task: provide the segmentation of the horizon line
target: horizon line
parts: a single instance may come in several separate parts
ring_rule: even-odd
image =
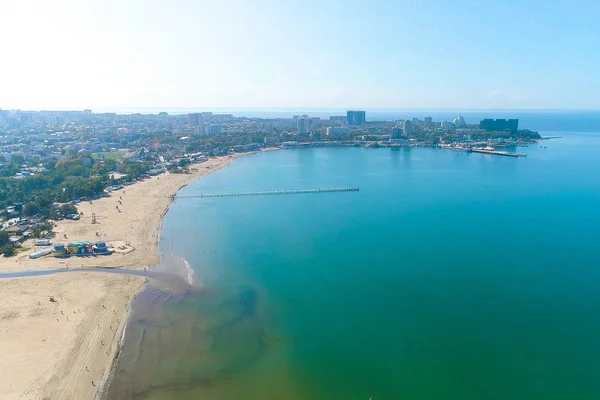
[[[176,113],[199,112],[209,112],[213,110],[235,112],[250,112],[254,111],[265,112],[299,112],[308,111],[329,112],[343,112],[351,110],[358,110],[375,113],[398,112],[450,112],[455,113],[468,112],[472,112],[476,113],[481,112],[600,112],[600,108],[367,108],[354,107],[350,108],[303,107],[179,107],[175,106],[171,107],[161,107],[157,106],[143,107],[129,106],[127,107],[95,107],[100,112],[94,112],[94,107],[72,108],[39,108],[35,109],[15,108],[0,108],[0,110],[6,111],[35,112],[80,112],[89,109],[94,113],[110,113],[125,114],[123,111],[134,114],[145,114],[144,110],[156,112],[167,112],[170,110]]]

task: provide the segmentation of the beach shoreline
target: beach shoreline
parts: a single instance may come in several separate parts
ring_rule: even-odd
[[[0,353],[4,354],[0,362],[0,399],[100,399],[105,390],[117,362],[133,299],[145,286],[145,279],[138,277],[109,274],[90,274],[84,272],[0,280],[0,291],[11,299],[0,304]],[[116,251],[114,255],[89,258],[72,257],[68,259],[47,258],[31,260],[24,254],[12,259],[0,258],[0,272],[30,271],[46,269],[86,267],[109,267],[125,269],[141,269],[157,265],[162,258],[159,249],[163,220],[178,192],[188,184],[227,166],[236,158],[255,153],[242,153],[212,158],[203,163],[191,165],[189,174],[164,173],[136,183],[99,200],[78,204],[78,210],[84,214],[79,221],[57,221],[55,241],[88,241],[101,240],[114,246]],[[55,296],[57,302],[49,302],[49,296]],[[92,215],[96,217],[97,223],[92,223]]]

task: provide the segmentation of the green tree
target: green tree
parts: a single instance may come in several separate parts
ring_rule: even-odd
[[[20,154],[12,154],[11,157],[11,161],[19,165],[23,164],[25,160],[24,156]]]
[[[28,202],[23,208],[23,215],[26,216],[33,216],[40,213],[41,209],[39,205],[35,202]]]
[[[70,214],[76,214],[78,213],[77,209],[74,205],[70,204],[63,204],[60,208],[60,213],[63,217]]]
[[[0,231],[0,247],[2,247],[10,242],[8,232],[4,231]]]
[[[13,246],[10,244],[5,244],[0,250],[1,253],[4,254],[5,257],[10,257],[14,255],[15,254],[15,250]]]
[[[112,159],[107,159],[109,160],[104,160],[103,163],[104,167],[106,168],[108,172],[111,172],[117,169],[117,163],[116,161]]]
[[[48,232],[52,230],[52,226],[50,224],[46,223],[40,223],[42,224],[38,224],[33,227],[33,237],[36,238],[40,238],[44,232]]]
[[[101,178],[91,178],[87,183],[87,187],[88,191],[94,194],[99,194],[103,192],[105,185],[105,184]]]
[[[49,209],[52,204],[52,199],[53,195],[51,190],[44,190],[39,192],[37,196],[36,201],[42,209],[42,212]]]
[[[17,163],[13,162],[11,162],[4,165],[0,168],[0,175],[4,177],[8,177],[13,176],[18,172],[20,171],[20,167]]]

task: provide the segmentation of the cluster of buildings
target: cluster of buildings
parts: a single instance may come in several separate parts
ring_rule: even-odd
[[[0,153],[6,160],[15,153],[26,159],[34,158],[40,161],[40,165],[25,165],[17,171],[9,171],[14,178],[19,179],[46,172],[42,165],[44,159],[59,159],[71,157],[84,152],[90,156],[82,157],[84,165],[89,167],[93,162],[92,157],[97,159],[113,152],[126,152],[132,161],[155,162],[157,171],[165,171],[170,162],[177,161],[192,154],[206,156],[239,151],[249,151],[265,146],[279,146],[284,142],[304,142],[379,141],[387,139],[395,144],[406,144],[407,140],[413,139],[425,145],[435,142],[435,137],[458,138],[468,137],[474,133],[495,131],[514,133],[518,131],[518,119],[484,119],[478,124],[469,125],[460,114],[451,121],[434,122],[432,117],[387,121],[368,121],[366,110],[348,110],[345,115],[335,115],[325,118],[306,115],[297,115],[290,118],[282,117],[268,118],[246,117],[206,112],[172,115],[163,112],[156,114],[137,114],[95,113],[90,109],[79,111],[42,111],[0,110]],[[243,139],[244,135],[251,136],[253,140],[228,140],[233,136]],[[213,146],[210,150],[204,144],[206,137],[210,137]],[[0,172],[1,176],[4,161],[0,161]]]
[[[42,111],[0,110],[0,176],[23,180],[33,175],[48,173],[45,162],[59,162],[63,159],[80,160],[83,167],[93,167],[95,163],[125,157],[132,163],[139,162],[151,167],[144,172],[153,175],[179,168],[193,162],[204,162],[209,156],[258,150],[262,147],[277,146],[288,148],[303,146],[410,146],[450,145],[473,142],[473,138],[501,134],[504,140],[516,140],[519,123],[518,119],[484,119],[477,124],[468,124],[460,114],[451,121],[434,121],[432,117],[379,121],[368,121],[365,110],[348,110],[345,115],[335,115],[325,118],[304,115],[264,118],[202,112],[171,115],[164,112],[156,114],[131,114],[97,113],[88,109],[80,111]],[[36,222],[19,222],[3,227],[15,237],[27,237]],[[9,218],[19,215],[10,204],[5,211]]]
[[[8,235],[9,241],[14,247],[19,247],[21,243],[30,238],[34,237],[34,233],[37,227],[41,225],[43,221],[37,218],[23,218],[19,217],[19,212],[14,211],[15,206],[7,207],[7,214],[12,217],[0,223],[0,230],[4,232]]]
[[[200,135],[212,135],[221,133],[221,123],[233,120],[233,116],[229,114],[221,115],[215,115],[211,112],[203,112],[201,113],[189,113],[187,117],[187,122],[190,127],[193,127],[193,133]]]
[[[51,157],[60,159],[84,151],[101,154],[126,149],[135,161],[158,161],[159,156],[163,157],[161,168],[165,168],[169,160],[175,159],[185,154],[205,151],[194,146],[208,136],[216,138],[212,141],[219,146],[220,138],[232,135],[254,135],[252,143],[235,143],[228,145],[226,139],[213,153],[220,154],[263,145],[276,146],[285,141],[336,141],[389,136],[391,141],[400,141],[412,138],[421,139],[438,135],[467,135],[479,131],[497,131],[514,133],[518,131],[518,119],[484,119],[478,124],[469,125],[460,114],[451,121],[434,122],[432,117],[387,121],[367,121],[367,113],[363,110],[348,110],[345,115],[332,115],[328,119],[306,115],[297,115],[290,118],[269,118],[245,117],[207,112],[172,115],[163,112],[156,114],[137,114],[95,113],[90,109],[79,111],[40,111],[0,110],[0,155],[20,154],[26,157]],[[14,173],[14,177],[20,178],[45,171],[23,169]],[[262,139],[256,140],[256,135],[262,135]]]

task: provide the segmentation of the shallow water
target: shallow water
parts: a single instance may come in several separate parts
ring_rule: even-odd
[[[529,157],[521,159],[429,149],[307,149],[260,154],[236,160],[232,165],[184,188],[180,194],[358,185],[362,190],[357,193],[177,200],[165,218],[161,247],[164,252],[183,255],[194,269],[194,285],[188,291],[152,290],[138,297],[126,333],[125,345],[107,399],[369,399],[560,399],[600,399],[599,340],[600,273],[597,268],[600,251],[598,227],[600,216],[599,134],[551,133],[564,139],[550,140],[522,149]]]

